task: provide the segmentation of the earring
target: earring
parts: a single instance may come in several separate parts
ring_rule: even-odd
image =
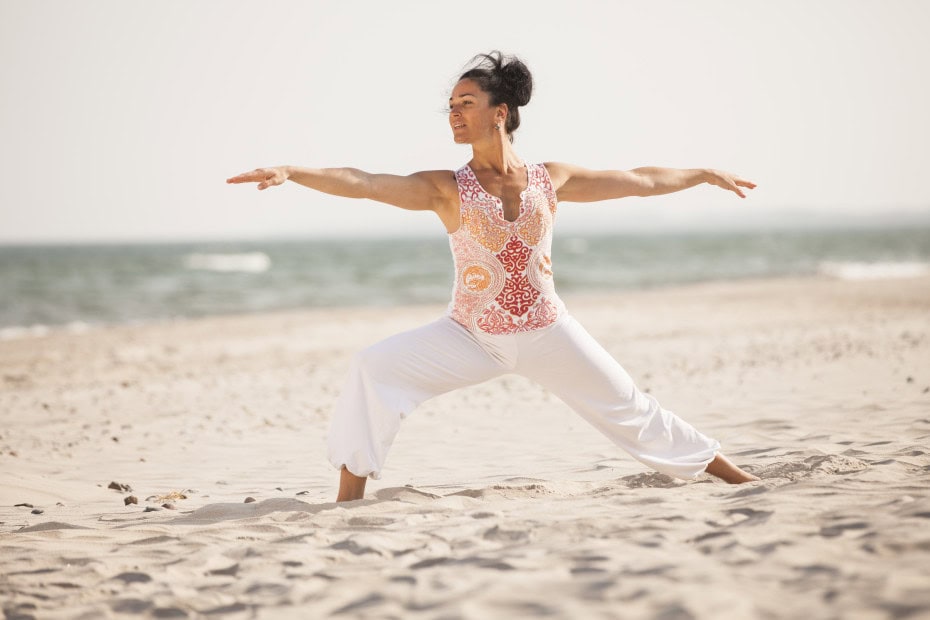
[[[500,125],[499,123],[495,123],[494,128],[495,130],[499,130],[500,129]]]

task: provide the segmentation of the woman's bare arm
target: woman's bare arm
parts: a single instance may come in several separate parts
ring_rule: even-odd
[[[626,171],[596,171],[562,163],[546,163],[558,200],[572,202],[590,202],[634,196],[651,196],[677,192],[705,182],[732,191],[741,197],[746,198],[740,187],[754,189],[755,184],[730,173],[711,169],[679,169],[655,167],[644,167]]]
[[[352,168],[335,168],[315,169],[290,166],[279,166],[268,168],[261,168],[229,178],[226,183],[258,183],[258,189],[263,190],[289,180],[312,189],[334,195],[352,198],[365,198],[411,210],[425,210],[442,211],[445,204],[449,202],[451,185],[454,197],[454,181],[451,171],[424,171],[405,176],[386,174],[374,174]]]

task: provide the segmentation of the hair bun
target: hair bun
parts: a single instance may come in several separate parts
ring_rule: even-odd
[[[504,64],[502,64],[498,70],[501,77],[501,86],[510,94],[513,101],[517,106],[524,106],[528,104],[531,98],[533,86],[532,76],[528,68],[523,62],[516,58],[511,58]]]

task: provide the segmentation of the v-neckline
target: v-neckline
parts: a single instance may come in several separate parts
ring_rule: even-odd
[[[465,165],[480,190],[486,195],[495,201],[499,207],[497,213],[501,220],[509,224],[513,224],[520,219],[524,213],[524,207],[525,195],[530,188],[531,182],[529,164],[524,164],[527,178],[525,188],[520,192],[519,196],[518,211],[514,220],[507,220],[504,210],[503,199],[487,191],[483,186],[469,163]]]

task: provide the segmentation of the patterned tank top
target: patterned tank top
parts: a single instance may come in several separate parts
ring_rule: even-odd
[[[555,292],[551,266],[551,247],[553,224],[557,201],[547,170],[543,164],[527,164],[528,184],[520,195],[519,214],[512,223],[504,218],[502,201],[482,188],[470,166],[466,165],[455,172],[460,200],[461,226],[449,238],[454,260],[456,277],[449,312],[451,318],[472,331],[498,335],[530,331],[551,325],[565,312],[565,306]]]

